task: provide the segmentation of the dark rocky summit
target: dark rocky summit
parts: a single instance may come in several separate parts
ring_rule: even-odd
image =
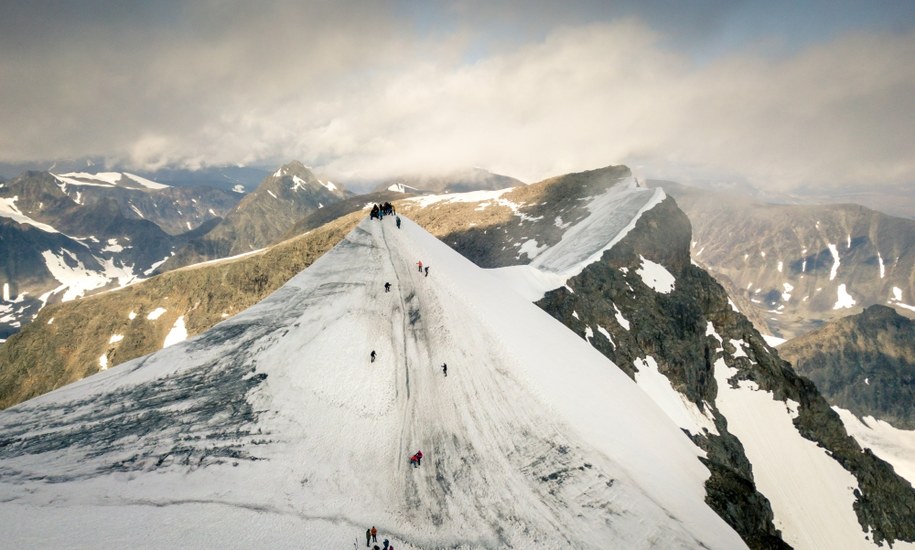
[[[860,417],[871,416],[907,430],[915,429],[915,321],[899,315],[892,307],[874,305],[864,309],[861,313],[835,321],[811,333],[789,341],[779,347],[779,354],[791,361],[797,371],[811,379],[830,403],[848,410]]]

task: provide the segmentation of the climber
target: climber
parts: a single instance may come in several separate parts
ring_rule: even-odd
[[[415,467],[417,467],[421,465],[421,460],[423,456],[422,451],[418,450],[416,454],[412,455],[410,458],[410,463]]]

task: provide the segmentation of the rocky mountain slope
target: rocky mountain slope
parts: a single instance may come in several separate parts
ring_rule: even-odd
[[[692,222],[694,233],[691,249],[694,260],[708,269],[727,290],[742,311],[747,311],[764,333],[787,339],[806,333],[829,321],[843,317],[858,308],[876,304],[891,305],[901,314],[915,317],[915,220],[891,217],[856,205],[785,205],[763,204],[744,197],[660,182],[677,200]]]
[[[246,196],[222,221],[203,236],[190,242],[163,266],[163,270],[171,269],[204,261],[246,253],[273,244],[287,234],[294,224],[310,212],[342,200],[350,196],[341,186],[330,181],[319,180],[310,170],[297,160],[285,165],[266,178],[256,190]]]
[[[870,547],[880,541],[912,541],[914,530],[915,494],[908,482],[894,474],[892,468],[849,437],[840,420],[807,379],[799,378],[730,303],[724,290],[690,261],[688,220],[662,191],[637,187],[626,167],[610,167],[590,172],[566,175],[519,189],[424,197],[400,201],[396,207],[476,263],[487,267],[512,266],[496,271],[511,280],[511,287],[539,305],[610,359],[659,404],[693,441],[711,473],[705,484],[706,500],[751,547]],[[437,276],[436,261],[417,253],[431,268],[430,278]]]
[[[848,410],[860,417],[871,416],[907,430],[915,430],[915,321],[899,315],[889,306],[873,305],[856,314],[832,322],[815,331],[787,342],[779,347],[780,355],[791,361],[797,371],[812,380],[830,403]]]

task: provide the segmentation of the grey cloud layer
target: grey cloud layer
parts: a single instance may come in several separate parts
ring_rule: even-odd
[[[18,16],[19,30],[0,33],[0,160],[17,161],[93,154],[123,159],[139,166],[301,159],[345,175],[375,175],[479,165],[530,180],[568,171],[621,162],[641,163],[646,172],[744,178],[771,188],[913,183],[915,174],[915,33],[846,35],[780,59],[738,52],[699,65],[666,45],[663,35],[635,19],[556,28],[544,38],[482,52],[473,49],[484,37],[470,25],[432,33],[412,19],[362,4],[316,3],[302,9],[298,3],[234,3],[215,1],[171,6],[143,21],[125,15],[119,24],[96,24],[90,12],[68,25],[34,22],[41,41],[28,40],[29,13]]]

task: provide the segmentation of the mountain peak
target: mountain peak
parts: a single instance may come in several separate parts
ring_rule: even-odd
[[[874,304],[865,308],[862,312],[862,318],[872,320],[887,319],[895,319],[897,318],[904,319],[894,308],[880,304]]]
[[[301,162],[297,160],[293,160],[281,166],[277,171],[271,175],[275,178],[281,178],[285,176],[293,176],[297,175],[301,177],[306,176],[314,176],[311,167],[305,165]]]

